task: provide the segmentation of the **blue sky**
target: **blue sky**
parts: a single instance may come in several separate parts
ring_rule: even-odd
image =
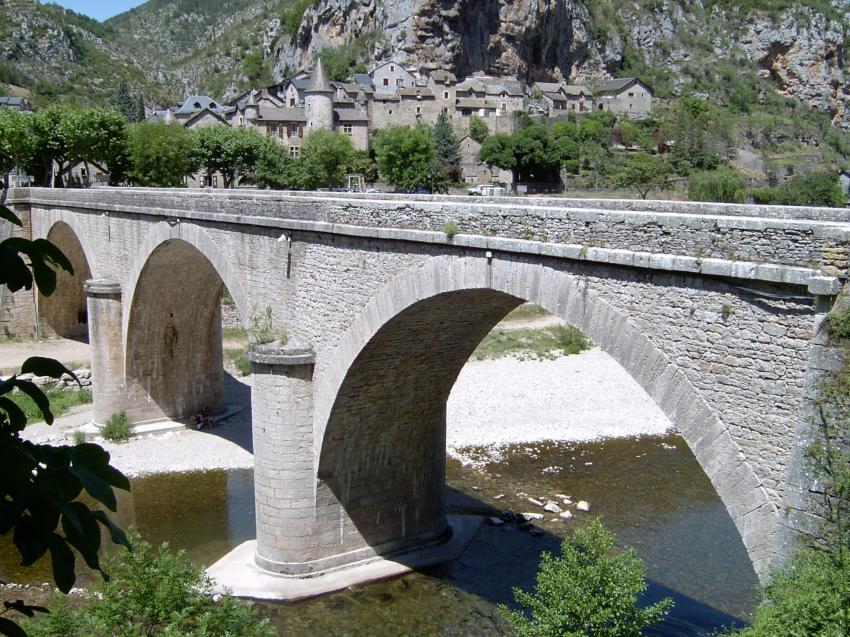
[[[118,14],[138,5],[142,4],[145,0],[51,0],[57,4],[75,11],[75,12],[87,15],[101,21]]]

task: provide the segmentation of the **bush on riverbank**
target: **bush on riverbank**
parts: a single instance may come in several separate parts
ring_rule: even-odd
[[[129,440],[131,433],[131,426],[128,418],[125,412],[120,412],[111,415],[101,429],[100,433],[104,439],[113,442],[119,442]]]
[[[523,610],[511,610],[503,606],[502,611],[521,637],[634,637],[642,635],[644,629],[661,621],[673,606],[669,597],[645,608],[638,607],[638,598],[646,589],[646,571],[642,562],[631,549],[618,553],[612,552],[615,536],[595,519],[588,527],[576,530],[572,541],[565,539],[562,544],[562,556],[556,557],[547,552],[543,552],[534,590],[530,593],[515,587],[513,595]]]
[[[58,596],[51,601],[49,615],[27,622],[26,627],[30,637],[121,637],[156,636],[209,637],[227,635],[246,637],[272,637],[276,633],[266,620],[259,618],[251,606],[226,595],[214,602],[211,582],[201,569],[188,561],[182,551],[172,552],[165,543],[156,549],[135,533],[131,538],[132,550],[122,550],[106,559],[106,570],[111,576],[109,581],[101,582],[85,602],[71,606],[66,598]]]

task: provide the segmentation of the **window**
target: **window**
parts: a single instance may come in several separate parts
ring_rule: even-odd
[[[296,99],[291,97],[290,96],[289,103],[289,107],[295,107],[296,105]]]
[[[416,109],[416,115],[421,115],[421,106],[417,106]]]
[[[443,95],[444,99],[449,99],[449,91],[444,91]]]
[[[633,97],[635,96],[634,92],[629,92],[628,95],[628,97]]]
[[[278,128],[279,128],[277,124],[272,124],[270,125],[269,134],[272,135],[278,135]]]
[[[389,115],[393,115],[393,110],[391,109],[389,109],[388,112]]]
[[[501,107],[501,111],[506,112],[507,108],[507,103],[505,102],[501,102],[500,109]]]
[[[351,137],[353,133],[353,127],[351,123],[347,123],[343,124],[343,133],[348,136]]]
[[[393,72],[395,71],[395,67],[394,65],[390,65],[390,71]]]
[[[289,149],[289,153],[290,157],[294,158],[298,158],[300,154],[300,147],[296,146],[291,146]]]
[[[401,87],[403,86],[403,82],[402,78],[397,78],[396,82],[397,86]]]
[[[470,112],[468,109],[464,109],[461,111],[461,115],[464,117],[468,117],[470,116]]]
[[[382,86],[389,86],[389,78],[383,78],[382,84],[384,85]]]

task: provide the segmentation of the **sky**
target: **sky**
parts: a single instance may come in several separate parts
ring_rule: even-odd
[[[73,10],[75,12],[87,15],[101,21],[130,9],[143,3],[145,0],[52,0],[54,3]]]

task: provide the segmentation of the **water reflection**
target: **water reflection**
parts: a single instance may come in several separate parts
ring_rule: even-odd
[[[695,635],[749,616],[754,602],[755,577],[736,531],[721,502],[682,439],[678,435],[587,444],[540,444],[508,448],[499,460],[474,470],[449,461],[446,503],[451,512],[489,514],[500,510],[539,511],[527,497],[549,498],[559,493],[590,501],[592,514],[600,515],[622,543],[634,546],[647,565],[651,599],[672,595],[677,603],[670,621],[653,635]],[[568,524],[553,514],[539,523],[544,533],[536,538],[511,526],[496,527],[484,525],[461,559],[411,575],[296,604],[265,604],[261,606],[285,635],[510,635],[510,630],[498,613],[497,603],[511,603],[513,585],[531,586],[541,550],[557,551],[561,539],[588,516],[578,513]],[[134,525],[153,543],[168,541],[174,548],[183,548],[195,563],[209,564],[238,544],[255,536],[251,470],[158,475],[133,480],[133,493],[121,498],[118,519],[122,525]],[[15,581],[48,581],[49,564],[42,564],[36,569],[19,570],[7,545],[0,546],[0,576]]]

